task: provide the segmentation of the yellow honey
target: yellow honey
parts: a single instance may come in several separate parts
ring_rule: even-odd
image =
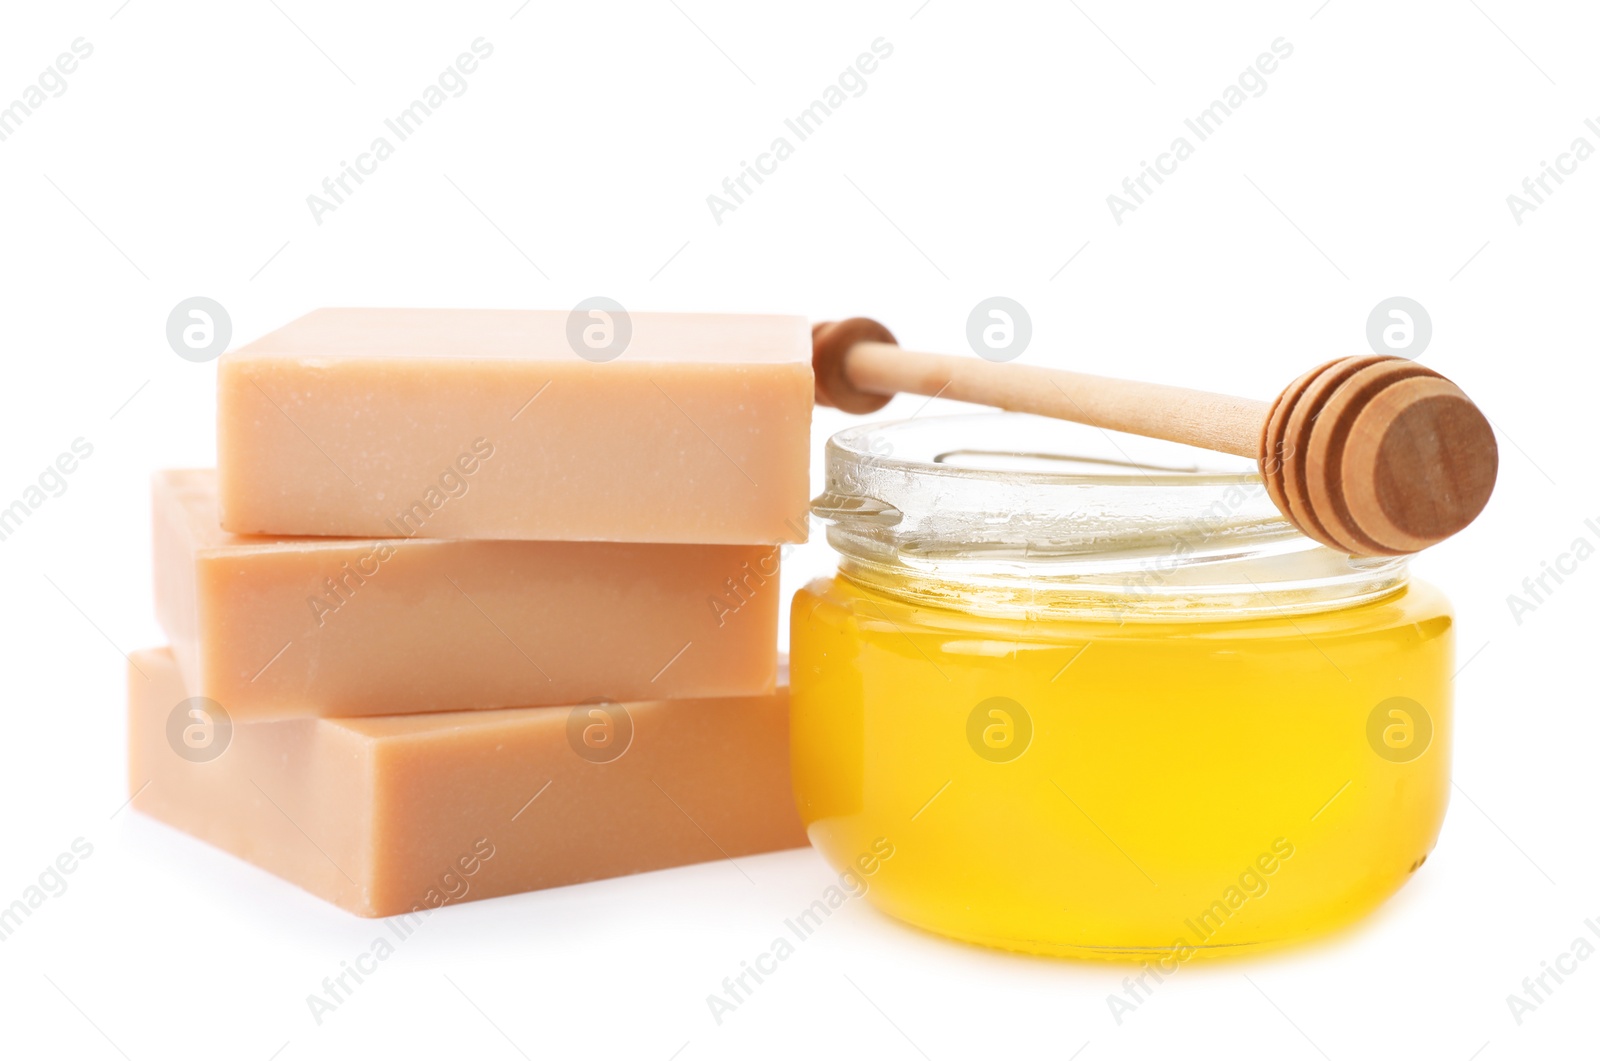
[[[791,658],[792,772],[800,811],[814,845],[841,871],[888,841],[896,854],[878,864],[866,895],[887,914],[939,933],[993,946],[1060,955],[1151,958],[1167,969],[1194,956],[1272,945],[1324,932],[1366,914],[1409,878],[1433,848],[1448,798],[1453,621],[1443,596],[1406,576],[1403,560],[1352,561],[1301,538],[1278,519],[1248,470],[1209,474],[1184,466],[1061,462],[1025,472],[1010,467],[1020,452],[1040,460],[1039,427],[1023,417],[939,418],[846,432],[829,445],[829,490],[816,504],[842,557],[840,575],[807,585],[793,601]],[[959,450],[974,458],[959,466],[938,458]]]

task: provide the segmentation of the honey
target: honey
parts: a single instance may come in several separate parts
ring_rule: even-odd
[[[1157,458],[1061,458],[1051,447],[1080,454],[1101,441],[1083,429],[1009,415],[936,419],[850,430],[829,443],[829,490],[815,503],[842,558],[840,574],[805,586],[792,603],[792,777],[810,840],[841,871],[885,841],[895,847],[866,894],[884,912],[935,932],[987,945],[1055,955],[1151,958],[1167,969],[1194,956],[1270,946],[1327,931],[1367,914],[1408,879],[1434,847],[1448,798],[1453,634],[1449,605],[1437,590],[1408,578],[1402,559],[1352,560],[1308,541],[1281,521],[1249,469],[1205,472],[1168,448]]]

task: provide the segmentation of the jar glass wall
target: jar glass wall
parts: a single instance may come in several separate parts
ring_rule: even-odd
[[[1294,940],[1360,917],[1400,886],[1433,849],[1448,796],[1453,621],[1440,593],[1408,578],[1403,559],[1349,559],[1306,540],[1281,520],[1252,469],[1211,454],[1002,413],[853,428],[829,441],[826,491],[814,504],[841,559],[839,575],[805,587],[793,602],[791,668],[794,789],[812,841],[836,867],[862,875],[872,902],[896,917],[943,934],[1002,947],[1053,954],[1154,956],[1166,962]]]

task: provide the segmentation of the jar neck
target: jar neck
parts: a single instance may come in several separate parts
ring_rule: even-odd
[[[1394,593],[1408,580],[1404,557],[1353,558],[1312,541],[1284,520],[1252,462],[1130,435],[1121,438],[1077,424],[1004,413],[923,419],[849,428],[828,441],[824,493],[812,502],[847,578],[898,599],[1000,616],[1087,616],[1115,622],[1292,614],[1355,606]]]
[[[918,606],[942,608],[1000,618],[1043,620],[1070,619],[1116,623],[1238,619],[1302,614],[1358,606],[1390,595],[1405,587],[1409,577],[1404,557],[1351,558],[1324,548],[1296,534],[1242,546],[1224,541],[1174,538],[1165,549],[1099,553],[1027,546],[1011,550],[903,550],[836,524],[826,531],[830,544],[840,555],[839,570],[846,578],[883,595]]]

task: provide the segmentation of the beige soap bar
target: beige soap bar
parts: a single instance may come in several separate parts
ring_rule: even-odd
[[[322,309],[221,358],[218,379],[218,450],[222,525],[237,533],[746,544],[804,541],[807,523],[809,432],[813,396],[809,332],[803,317],[643,313],[603,318],[553,311],[432,309]],[[614,360],[584,344],[585,331],[592,342],[628,340]]]
[[[768,546],[388,539],[276,538],[229,535],[217,526],[213,473],[168,470],[154,477],[155,610],[191,687],[220,702],[236,718],[294,715],[350,716],[574,703],[598,696],[621,701],[770,693],[777,675],[778,551]]]
[[[389,916],[439,905],[806,845],[789,789],[787,688],[765,696],[566,708],[515,708],[480,712],[345,719],[290,719],[221,725],[207,704],[191,701],[170,650],[134,652],[129,673],[130,788],[134,808],[194,835],[362,916]]]

